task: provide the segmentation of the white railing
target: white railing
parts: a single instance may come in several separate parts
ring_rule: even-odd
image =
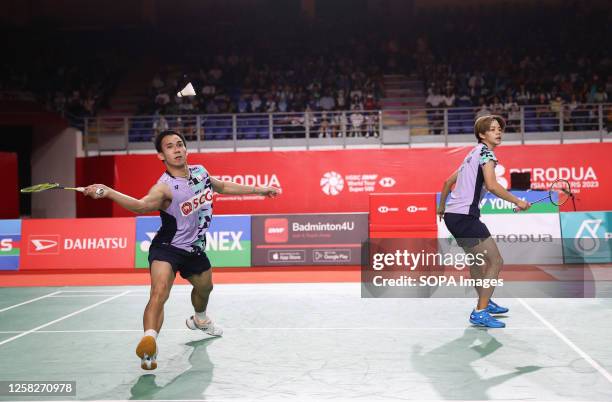
[[[325,146],[343,147],[361,145],[381,146],[386,145],[451,144],[474,141],[473,126],[476,116],[487,112],[472,107],[468,108],[416,108],[384,111],[372,110],[322,112],[266,113],[203,115],[198,114],[158,116],[108,116],[83,119],[84,147],[85,152],[151,150],[151,140],[157,132],[166,129],[178,130],[185,135],[191,146],[199,150],[213,148],[228,148],[232,149],[262,147],[273,149],[294,146],[309,148]],[[547,105],[533,105],[516,107],[510,110],[489,110],[490,113],[501,114],[507,121],[506,138],[523,143],[541,140],[557,140],[562,143],[567,140],[586,139],[603,141],[611,138],[612,124],[612,104],[583,104],[571,108],[567,106],[554,109]]]

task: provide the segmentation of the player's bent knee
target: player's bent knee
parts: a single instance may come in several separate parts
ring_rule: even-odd
[[[214,287],[212,283],[210,284],[204,285],[197,288],[196,291],[201,294],[207,295],[211,293]]]
[[[501,268],[503,266],[504,262],[503,257],[500,255],[497,256],[492,258],[492,263],[497,266]]]
[[[150,296],[150,299],[156,301],[154,302],[159,302],[163,303],[169,298],[170,288],[166,286],[160,286],[158,287],[152,288]]]

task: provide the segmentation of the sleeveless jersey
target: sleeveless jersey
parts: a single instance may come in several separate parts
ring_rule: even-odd
[[[484,143],[480,143],[469,152],[464,160],[459,170],[457,181],[454,189],[450,194],[447,200],[445,212],[475,216],[480,218],[480,202],[487,192],[484,183],[483,167],[487,162],[492,160],[497,166],[497,160],[493,152]]]
[[[166,184],[172,192],[172,201],[168,208],[160,211],[162,225],[152,241],[152,245],[168,245],[192,252],[203,252],[206,244],[206,233],[210,225],[213,214],[213,191],[210,176],[204,167],[199,165],[189,167],[189,178],[175,177],[166,172],[159,178],[158,183]]]

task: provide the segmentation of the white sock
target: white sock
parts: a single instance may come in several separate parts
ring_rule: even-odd
[[[153,330],[154,329],[149,329],[144,332],[144,336],[151,336],[155,338],[156,339],[158,335],[157,331]]]
[[[202,311],[204,312],[195,312],[195,315],[198,320],[198,321],[203,322],[207,320],[206,313],[206,311]]]
[[[475,309],[475,312],[478,313],[482,312],[486,310],[486,308],[484,309],[480,309],[482,310]]]

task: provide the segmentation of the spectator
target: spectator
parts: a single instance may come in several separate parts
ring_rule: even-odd
[[[350,115],[351,128],[350,129],[350,137],[362,137],[362,126],[364,122],[364,118],[363,114],[358,111],[361,109],[354,109]]]

